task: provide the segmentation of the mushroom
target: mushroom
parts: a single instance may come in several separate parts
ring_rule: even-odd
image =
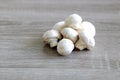
[[[61,31],[61,35],[62,34],[64,38],[71,39],[69,40],[73,41],[74,44],[78,39],[78,32],[71,28],[65,28]]]
[[[80,50],[82,50],[86,48],[89,50],[90,50],[95,46],[95,42],[94,37],[87,36],[89,35],[83,32],[80,32],[79,35],[79,40],[75,43],[75,47],[79,49]]]
[[[53,30],[54,29],[60,32],[62,29],[66,27],[65,23],[66,22],[62,21],[57,23],[53,26]]]
[[[68,39],[63,38],[63,39],[58,42],[57,48],[57,52],[61,55],[65,56],[71,54],[72,50],[73,52],[74,46],[74,45],[72,41]]]
[[[57,46],[58,40],[59,39],[61,39],[61,34],[56,30],[53,29],[49,30],[44,33],[42,39],[43,37],[43,41],[47,44],[50,44],[50,47],[54,47]]]
[[[93,24],[87,21],[83,21],[85,22],[82,22],[80,28],[79,27],[78,32],[81,32],[82,31],[88,35],[88,36],[93,37],[95,36],[96,32],[95,28]]]
[[[81,22],[81,26],[82,30],[78,30],[79,40],[76,42],[75,47],[81,50],[85,49],[86,48],[90,50],[95,46],[95,41],[94,37],[96,32],[94,25],[91,23],[86,21],[82,23]]]
[[[68,27],[69,26],[70,26],[74,29],[75,27],[75,29],[79,27],[78,23],[79,25],[82,21],[82,18],[77,14],[73,14],[69,16],[65,19],[65,22]],[[77,26],[72,26],[75,25]]]

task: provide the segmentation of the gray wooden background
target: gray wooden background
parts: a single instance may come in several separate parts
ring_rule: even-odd
[[[120,24],[120,0],[0,0],[0,80],[120,80]],[[56,52],[55,48],[52,49],[47,46],[43,44],[41,36],[43,35],[43,33],[49,29],[51,29],[56,22],[64,20],[64,18],[72,13],[76,13],[82,16],[84,21],[85,20],[92,22],[96,27],[96,29],[97,33],[95,38],[96,40],[96,47],[91,51],[82,51],[80,52],[76,50],[70,55],[66,57],[60,56]]]

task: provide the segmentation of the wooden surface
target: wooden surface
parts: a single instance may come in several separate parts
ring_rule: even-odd
[[[0,0],[0,80],[120,80],[120,24],[120,0]],[[95,38],[96,40],[96,47],[91,51],[82,51],[80,52],[75,50],[72,54],[66,57],[60,56],[56,52],[55,48],[52,49],[47,46],[43,44],[41,36],[42,36],[45,31],[52,28],[52,27],[56,22],[64,20],[64,18],[72,13],[76,13],[82,16],[84,21],[85,20],[92,22],[96,27],[96,29],[97,33]]]

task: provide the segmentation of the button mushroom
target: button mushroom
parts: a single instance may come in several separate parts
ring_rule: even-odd
[[[53,26],[53,30],[54,29],[60,32],[62,29],[66,27],[65,23],[66,22],[62,21],[57,23]]]
[[[57,52],[61,55],[65,56],[71,54],[72,50],[73,52],[74,46],[74,45],[72,41],[68,39],[63,39],[60,41],[59,42],[57,46]]]
[[[78,39],[78,32],[71,28],[65,28],[61,31],[61,35],[62,34],[64,38],[71,39],[69,40],[73,41],[74,44]]]
[[[46,44],[50,44],[50,47],[54,47],[57,46],[58,40],[59,39],[61,39],[61,34],[56,30],[53,29],[51,30],[46,31],[43,35],[43,40]]]
[[[82,18],[77,14],[73,14],[69,16],[65,19],[65,21],[66,25],[72,27],[74,29],[78,28],[80,23],[82,22]]]
[[[86,48],[90,50],[95,46],[95,42],[94,37],[96,32],[95,29],[94,25],[91,23],[86,21],[82,23],[81,22],[81,26],[82,30],[78,30],[79,40],[76,42],[75,47],[81,50],[85,49]]]

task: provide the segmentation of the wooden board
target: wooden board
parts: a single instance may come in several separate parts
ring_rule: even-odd
[[[0,0],[0,80],[120,80],[120,44],[120,0]],[[55,48],[52,49],[48,46],[43,44],[42,37],[43,33],[48,30],[51,29],[56,22],[64,20],[68,15],[73,14],[71,13],[76,13],[82,16],[83,20],[89,21],[93,23],[95,25],[97,34],[96,35],[95,40],[96,38],[96,47],[91,51],[80,51],[80,52],[76,50],[72,52],[72,54],[66,57],[60,56],[57,53],[57,52]]]

